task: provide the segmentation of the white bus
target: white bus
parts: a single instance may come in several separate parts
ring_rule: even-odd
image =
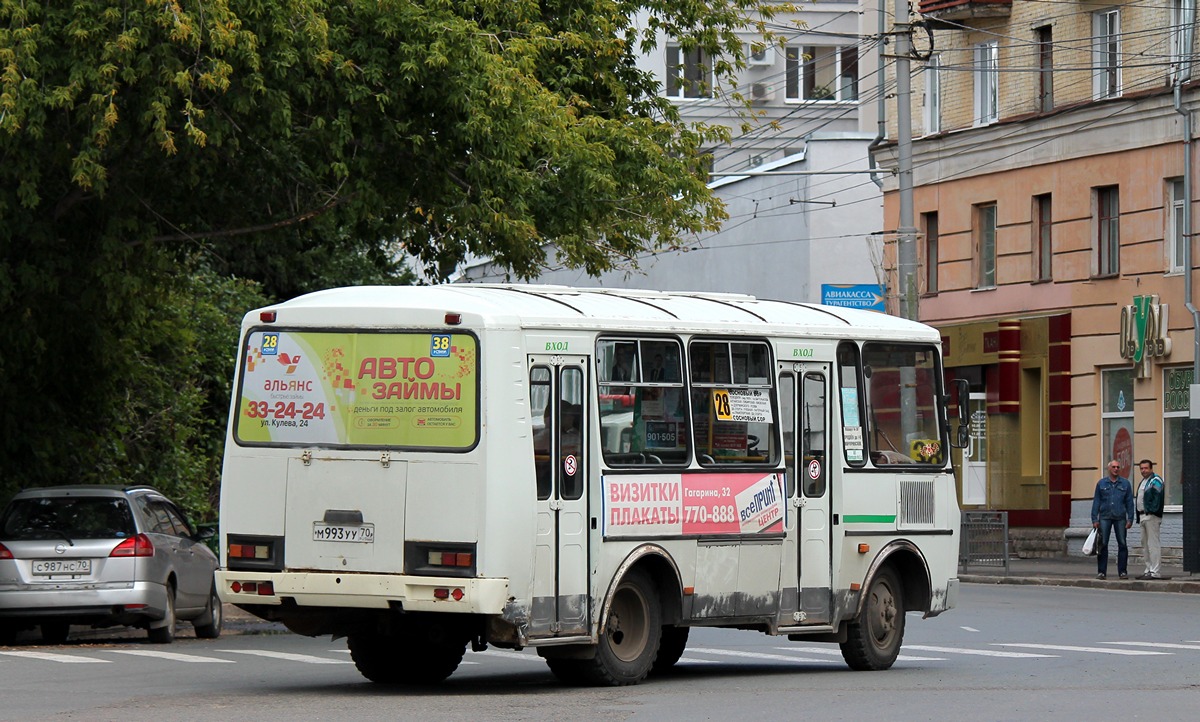
[[[345,636],[357,669],[377,683],[434,683],[454,672],[467,647],[535,648],[558,678],[569,683],[633,684],[678,662],[692,627],[735,627],[807,641],[838,643],[852,669],[886,670],[898,656],[908,611],[934,616],[955,606],[960,517],[952,468],[939,334],[927,326],[872,312],[756,299],[752,296],[509,285],[447,285],[434,287],[365,287],[322,291],[249,313],[245,318],[222,477],[220,598],[300,634]]]

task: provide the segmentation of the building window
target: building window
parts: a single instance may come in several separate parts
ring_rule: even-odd
[[[1098,461],[1100,469],[1105,469],[1108,460],[1114,459],[1121,464],[1121,475],[1129,479],[1133,464],[1134,413],[1133,372],[1129,367],[1111,370],[1101,371],[1102,393],[1102,458]]]
[[[991,288],[996,286],[996,250],[997,208],[995,204],[975,206],[976,234],[977,283],[977,288]]]
[[[975,125],[983,125],[996,122],[999,116],[998,105],[998,89],[999,69],[997,40],[975,45],[974,79],[975,83],[974,108]]]
[[[701,50],[684,50],[678,46],[666,46],[667,82],[667,96],[674,98],[706,98],[712,96],[711,79],[711,70],[708,58]]]
[[[925,287],[925,292],[929,294],[936,294],[938,290],[938,268],[939,264],[938,243],[938,216],[937,212],[922,213],[922,221],[924,237]]]
[[[1170,0],[1171,14],[1171,33],[1170,37],[1171,77],[1172,82],[1185,82],[1191,78],[1191,49],[1193,40],[1195,16],[1195,0]]]
[[[790,46],[785,48],[786,67],[785,74],[786,96],[787,100],[824,101],[856,101],[858,97],[858,49],[854,46],[843,47],[833,46]]]
[[[1093,190],[1095,227],[1095,271],[1097,276],[1117,275],[1120,271],[1119,204],[1118,186],[1099,187]]]
[[[1053,35],[1051,26],[1043,26],[1035,30],[1037,40],[1039,56],[1039,80],[1038,107],[1041,112],[1048,112],[1054,109],[1053,76]]]
[[[1168,181],[1170,200],[1170,205],[1167,215],[1167,231],[1166,236],[1168,272],[1177,273],[1183,272],[1186,255],[1186,246],[1187,240],[1184,234],[1187,205],[1184,193],[1184,182],[1181,178]]]
[[[1032,254],[1034,266],[1034,281],[1047,281],[1052,279],[1052,210],[1050,194],[1034,196],[1033,211],[1033,225]]]
[[[1094,71],[1093,86],[1094,98],[1099,99],[1118,97],[1121,92],[1120,61],[1121,46],[1120,37],[1120,19],[1118,10],[1110,9],[1093,14],[1093,65]]]
[[[1163,396],[1164,438],[1163,460],[1160,472],[1166,488],[1166,505],[1182,505],[1183,420],[1189,417],[1190,403],[1189,390],[1193,377],[1193,369],[1189,367],[1178,368],[1164,368],[1164,392]]]
[[[927,61],[924,69],[925,89],[923,114],[925,133],[930,134],[941,132],[941,79],[942,75],[940,55],[932,55]]]

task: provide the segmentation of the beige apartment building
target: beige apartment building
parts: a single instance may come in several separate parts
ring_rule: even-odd
[[[1164,548],[1181,546],[1182,432],[1197,343],[1197,319],[1188,309],[1193,247],[1188,236],[1196,191],[1184,178],[1195,173],[1194,119],[1200,92],[1189,65],[1196,48],[1194,0],[1164,0],[1160,3],[1051,3],[1030,1],[924,0],[918,6],[912,101],[914,204],[919,266],[919,318],[943,332],[947,373],[971,382],[971,448],[960,462],[963,509],[1008,510],[1010,526],[1064,529],[1089,527],[1090,501],[1107,459],[1116,458],[1137,486],[1137,459],[1151,458],[1166,482],[1168,511],[1163,527]],[[879,164],[893,169],[897,162],[895,101],[888,110],[889,142],[875,154]],[[898,187],[894,177],[885,190],[885,229],[899,225]],[[897,288],[894,243],[887,257],[891,291]]]

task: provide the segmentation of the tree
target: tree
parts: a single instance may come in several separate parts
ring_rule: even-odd
[[[470,254],[487,255],[526,278],[547,262],[542,247],[553,241],[563,263],[595,272],[719,224],[723,209],[708,191],[700,147],[723,138],[723,129],[684,125],[635,57],[658,32],[715,57],[718,76],[742,62],[744,39],[734,31],[770,20],[776,9],[758,0],[546,0],[538,3],[432,0],[153,0],[50,2],[0,0],[0,359],[0,449],[19,484],[103,478],[165,483],[170,469],[127,464],[152,449],[216,454],[205,433],[174,435],[164,427],[136,435],[157,396],[127,382],[172,371],[164,357],[192,346],[159,346],[192,320],[180,311],[187,294],[249,278],[269,298],[287,297],[326,285],[396,278],[402,249],[445,274]],[[642,12],[649,28],[639,34],[630,18]],[[199,405],[216,414],[220,391]],[[211,298],[210,310],[233,311]]]

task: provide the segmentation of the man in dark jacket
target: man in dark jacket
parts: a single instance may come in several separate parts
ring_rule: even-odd
[[[1127,531],[1133,524],[1135,513],[1134,498],[1130,481],[1120,475],[1120,463],[1113,459],[1108,465],[1108,475],[1100,479],[1096,486],[1091,513],[1092,526],[1098,530],[1097,549],[1098,579],[1106,579],[1108,560],[1108,542],[1110,530],[1114,530],[1118,546],[1118,574],[1121,579],[1128,579],[1127,564],[1128,560]]]
[[[1162,478],[1153,471],[1153,462],[1148,459],[1144,459],[1139,462],[1139,468],[1142,478],[1136,497],[1137,518],[1141,528],[1143,550],[1146,563],[1146,571],[1138,579],[1163,579],[1160,572],[1161,556],[1161,542],[1160,535],[1165,493]]]

